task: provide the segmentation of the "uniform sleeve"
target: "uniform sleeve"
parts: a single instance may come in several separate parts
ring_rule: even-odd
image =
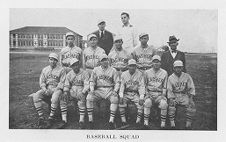
[[[94,69],[91,74],[90,81],[90,91],[94,91],[94,88],[96,84],[96,79],[97,77],[96,76],[95,69]]]
[[[71,87],[70,78],[70,74],[67,74],[66,77],[64,87],[63,91],[64,90],[65,91],[69,91]]]
[[[84,79],[84,87],[82,92],[85,93],[88,91],[90,86],[89,85],[89,76],[88,72],[85,71],[83,81]]]
[[[64,89],[64,85],[66,77],[66,73],[65,69],[62,69],[60,76],[60,81],[57,86],[57,89]]]
[[[122,97],[123,97],[124,92],[125,88],[125,80],[123,74],[120,79],[120,85],[119,96]]]
[[[135,48],[138,44],[138,34],[137,29],[133,27],[133,45]]]
[[[46,79],[44,73],[44,69],[43,69],[40,76],[39,81],[40,87],[42,88],[46,87]]]
[[[115,70],[114,73],[113,77],[115,85],[114,86],[114,91],[117,92],[118,92],[118,91],[120,87],[120,80],[118,72]]]
[[[173,91],[173,84],[171,82],[170,77],[167,82],[167,95],[168,99],[173,98],[175,98]]]
[[[167,90],[167,87],[168,75],[166,71],[166,75],[163,82],[163,92],[161,93],[166,94]]]
[[[142,74],[141,77],[139,79],[139,86],[138,91],[140,95],[140,99],[144,99],[145,89],[144,77]]]
[[[193,80],[189,74],[188,79],[187,87],[188,89],[188,93],[194,96],[195,96],[195,87],[193,81]]]

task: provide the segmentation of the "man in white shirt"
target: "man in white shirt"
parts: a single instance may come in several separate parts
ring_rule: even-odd
[[[134,47],[136,47],[138,42],[138,38],[137,31],[134,27],[134,26],[130,24],[129,19],[130,21],[130,17],[128,13],[124,12],[122,13],[121,14],[121,20],[123,24],[119,32],[119,35],[122,37],[123,41],[123,45],[122,45],[125,50],[129,53],[131,53],[133,51]]]

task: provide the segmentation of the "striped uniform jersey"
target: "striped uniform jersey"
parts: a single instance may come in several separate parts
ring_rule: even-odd
[[[145,47],[147,48],[142,48],[141,46],[137,46],[132,53],[133,58],[137,61],[138,68],[146,67],[148,68],[152,67],[152,58],[155,54],[156,53],[155,49],[151,46]]]
[[[129,58],[130,60],[130,55],[125,51],[127,50],[121,49],[123,50],[119,51],[116,49],[115,49],[111,51],[108,56],[111,62],[111,66],[117,69],[124,70],[126,69],[128,62]]]
[[[98,66],[100,57],[101,55],[105,54],[105,52],[102,48],[98,47],[95,48],[95,49],[91,47],[88,47],[84,50],[83,55],[83,67],[86,68],[93,69],[93,68]]]
[[[114,90],[117,92],[119,89],[119,80],[117,70],[112,67],[109,66],[107,69],[103,69],[100,65],[99,67],[95,67],[92,73],[90,80],[90,88],[95,88],[94,87],[94,86],[99,87],[114,87]],[[94,89],[90,89],[92,90]]]
[[[47,88],[50,84],[50,86],[57,87],[59,89],[63,89],[65,81],[66,76],[66,72],[65,72],[64,68],[58,65],[56,67],[52,69],[51,66],[48,66],[43,69],[40,76],[39,82],[41,89],[42,87],[46,87]]]
[[[162,93],[164,90],[164,92],[166,91],[167,83],[168,76],[167,72],[163,69],[160,68],[157,72],[152,68],[147,70],[146,70],[144,74],[145,78],[145,82],[147,91],[160,92]]]
[[[67,46],[67,47],[62,48],[60,54],[60,58],[62,59],[60,59],[62,66],[64,66],[69,67],[70,63],[70,60],[74,58],[77,58],[81,63],[82,55],[82,49],[76,46],[72,47],[72,48]]]
[[[142,74],[139,70],[136,69],[135,73],[132,76],[129,72],[129,70],[126,71],[122,73],[121,78],[121,82],[120,91],[119,93],[120,97],[123,97],[124,91],[127,92],[135,92],[139,93],[139,95],[143,98],[145,93],[145,89],[144,78]]]
[[[77,90],[79,87],[79,91],[80,90],[84,93],[88,91],[89,89],[89,76],[88,72],[84,71],[86,70],[80,69],[79,73],[76,74],[72,69],[66,76],[65,84],[64,87],[64,91],[69,91],[70,89],[75,90]]]
[[[184,94],[188,94],[195,95],[195,87],[193,81],[193,80],[189,74],[182,72],[181,76],[179,77],[174,74],[176,73],[173,73],[173,74],[169,76],[167,86],[168,94],[168,98],[174,98],[175,96],[174,92],[175,93]]]

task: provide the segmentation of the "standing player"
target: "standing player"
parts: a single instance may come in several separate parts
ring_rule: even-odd
[[[113,129],[114,127],[114,120],[117,109],[118,103],[118,95],[117,93],[119,89],[119,81],[118,77],[117,72],[114,68],[109,66],[109,63],[108,58],[106,54],[103,54],[100,60],[101,62],[101,66],[97,67],[95,67],[92,73],[90,81],[90,92],[87,97],[87,110],[89,119],[89,123],[91,130],[93,127],[93,107],[94,102],[101,99],[105,99],[109,100],[111,104],[110,107],[110,118],[109,123],[110,129]]]
[[[145,90],[144,79],[142,73],[138,70],[136,68],[136,62],[134,59],[130,59],[128,62],[128,70],[122,73],[121,78],[121,83],[119,95],[120,97],[119,109],[122,123],[122,125],[127,125],[127,123],[125,115],[125,109],[129,100],[135,103],[137,107],[138,110],[136,122],[137,124],[141,124],[141,119],[143,112],[143,107]]]
[[[64,88],[64,93],[60,102],[61,102],[62,120],[66,122],[64,123],[67,123],[67,104],[69,93],[73,99],[76,100],[77,100],[77,105],[78,103],[80,117],[79,124],[80,128],[84,129],[84,123],[86,99],[86,94],[89,89],[89,77],[88,73],[84,70],[80,68],[81,66],[80,62],[75,58],[70,60],[70,66],[72,69],[73,70],[69,72],[66,77]]]
[[[152,67],[152,58],[155,53],[155,49],[154,51],[153,47],[149,46],[147,43],[149,39],[149,35],[146,33],[141,33],[139,36],[139,38],[141,45],[135,48],[133,52],[132,53],[133,59],[135,59],[136,60],[138,69],[141,69],[139,70],[144,71]]]
[[[123,42],[121,37],[120,36],[116,36],[114,39],[114,42],[115,48],[109,53],[108,58],[109,56],[111,66],[115,68],[119,73],[121,75],[122,72],[128,69],[127,68],[128,61],[130,57],[129,55],[122,47]]]
[[[53,123],[55,112],[57,108],[59,101],[58,101],[63,89],[66,75],[65,69],[58,65],[57,66],[58,59],[58,55],[55,53],[50,53],[49,56],[49,63],[50,65],[44,68],[41,73],[40,77],[39,82],[41,88],[42,89],[33,94],[33,100],[34,104],[39,116],[39,128],[45,128],[44,118],[44,114],[42,106],[43,104],[42,105],[43,100],[47,99],[51,99],[51,111],[49,116],[48,121],[46,128],[50,128]]]
[[[166,92],[167,80],[168,76],[166,71],[160,68],[161,64],[161,57],[158,55],[154,55],[152,59],[153,64],[153,68],[150,69],[144,72],[145,76],[146,92],[144,107],[144,124],[148,129],[149,121],[150,109],[153,105],[153,103],[158,103],[158,106],[161,110],[161,128],[165,128],[166,119],[167,113],[167,108],[168,106],[166,96]]]
[[[169,117],[171,128],[175,129],[175,124],[174,117],[175,119],[176,106],[179,105],[185,106],[186,110],[186,129],[191,129],[192,119],[192,118],[195,114],[196,110],[195,105],[193,100],[193,96],[195,96],[195,87],[192,79],[190,75],[187,73],[182,72],[183,68],[183,62],[179,60],[176,60],[173,65],[174,67],[174,72],[171,76],[170,74],[167,85],[168,94],[167,96],[169,100]]]
[[[60,62],[63,67],[65,67],[67,74],[70,70],[71,72],[70,64],[70,60],[76,58],[81,62],[82,62],[82,49],[76,46],[75,45],[75,37],[74,33],[70,32],[66,33],[66,47],[62,48],[60,54]]]
[[[102,48],[101,48],[97,46],[97,44],[98,40],[96,35],[94,34],[90,34],[88,37],[88,41],[90,42],[90,46],[85,49],[83,53],[83,68],[87,70],[90,76],[91,74],[93,69],[98,66],[100,57],[101,56],[106,53],[105,52]]]

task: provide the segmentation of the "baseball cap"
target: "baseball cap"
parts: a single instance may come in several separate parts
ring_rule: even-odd
[[[80,61],[76,58],[74,58],[70,60],[70,66],[71,66],[75,63]]]
[[[89,36],[88,34],[88,41],[92,40],[90,39],[94,37],[96,38],[98,37],[94,34],[90,34]]]
[[[181,66],[182,67],[183,66],[183,62],[180,60],[176,60],[173,64],[174,67]]]
[[[114,38],[114,41],[121,40],[122,40],[122,37],[118,35],[117,34]]]
[[[136,61],[134,59],[130,59],[128,62],[128,65],[136,65]]]
[[[68,36],[75,36],[73,32],[67,32],[66,34],[66,38]]]
[[[105,20],[101,19],[99,19],[97,23],[98,25],[102,23],[106,23]]]
[[[108,59],[108,56],[105,54],[104,54],[100,57],[100,61],[102,61],[104,59]]]
[[[161,61],[161,57],[159,55],[155,55],[152,57],[152,61],[157,60]]]
[[[139,39],[140,38],[147,35],[148,37],[148,34],[146,33],[142,33],[139,35]]]
[[[53,58],[57,60],[58,62],[58,54],[54,53],[50,53],[49,56],[49,58]]]

